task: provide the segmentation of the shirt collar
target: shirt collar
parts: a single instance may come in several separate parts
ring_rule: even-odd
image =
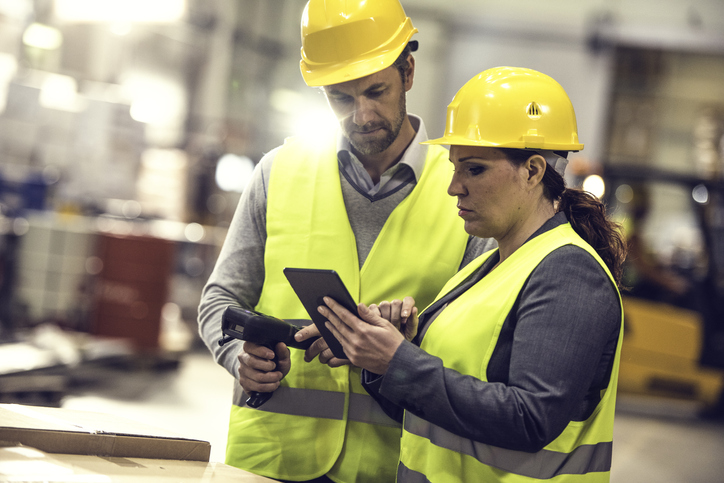
[[[404,153],[398,164],[406,164],[413,170],[416,180],[420,181],[424,167],[428,146],[419,144],[429,139],[426,130],[423,120],[418,116],[407,113],[413,128],[416,128],[416,134],[412,141]],[[337,139],[337,151],[339,160],[353,159],[359,162],[353,153],[348,139],[339,131]],[[347,153],[343,156],[339,156],[343,152]]]

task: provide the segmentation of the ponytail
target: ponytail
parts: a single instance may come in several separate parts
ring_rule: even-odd
[[[609,269],[616,283],[620,288],[623,271],[623,263],[627,253],[626,243],[621,231],[621,226],[608,218],[605,211],[605,206],[596,197],[580,189],[567,189],[561,194],[557,211],[565,213],[574,231],[590,245],[594,248]]]
[[[542,180],[545,191],[545,196],[557,205],[556,211],[565,213],[574,231],[595,250],[607,266],[619,288],[621,287],[621,281],[623,273],[623,265],[627,252],[627,245],[621,230],[621,225],[613,221],[607,216],[605,206],[602,202],[589,193],[579,189],[571,189],[566,187],[563,177],[548,165]],[[526,150],[510,149],[501,149],[512,162],[518,163],[523,162],[535,153]]]

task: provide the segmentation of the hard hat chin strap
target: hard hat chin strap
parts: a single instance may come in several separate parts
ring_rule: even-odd
[[[546,151],[542,150],[540,151],[534,151],[541,155],[545,159],[549,166],[553,167],[561,176],[564,176],[565,170],[569,160],[553,151]]]

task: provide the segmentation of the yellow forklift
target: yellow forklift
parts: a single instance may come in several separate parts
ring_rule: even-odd
[[[630,288],[622,292],[625,316],[625,326],[618,391],[624,393],[689,400],[700,403],[703,415],[724,417],[724,183],[650,168],[614,166],[604,168],[603,175],[606,185],[605,202],[623,224],[630,247],[624,283]],[[647,226],[644,220],[657,201],[660,205],[656,224]],[[674,204],[681,209],[666,212]]]

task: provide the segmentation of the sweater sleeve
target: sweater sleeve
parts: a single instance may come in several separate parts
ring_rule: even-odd
[[[604,271],[591,255],[577,247],[564,247],[553,252],[534,270],[520,294],[518,302],[504,323],[512,333],[509,345],[501,351],[505,372],[501,380],[488,382],[444,367],[444,361],[409,343],[403,343],[395,354],[387,372],[379,384],[379,394],[393,403],[457,435],[484,443],[510,449],[533,452],[538,451],[558,436],[572,418],[575,409],[582,405],[598,374],[607,374],[614,355],[620,321],[620,306],[615,289]],[[451,343],[462,334],[450,335]],[[502,349],[496,345],[495,353]]]
[[[215,266],[203,290],[198,311],[199,335],[217,362],[236,378],[239,364],[237,357],[241,350],[242,342],[234,339],[223,346],[218,346],[218,340],[222,337],[221,318],[224,309],[231,304],[237,304],[249,308],[255,307],[259,300],[265,275],[264,264],[264,250],[266,239],[266,190],[272,162],[277,149],[264,156],[256,167],[251,180],[240,199]]]

